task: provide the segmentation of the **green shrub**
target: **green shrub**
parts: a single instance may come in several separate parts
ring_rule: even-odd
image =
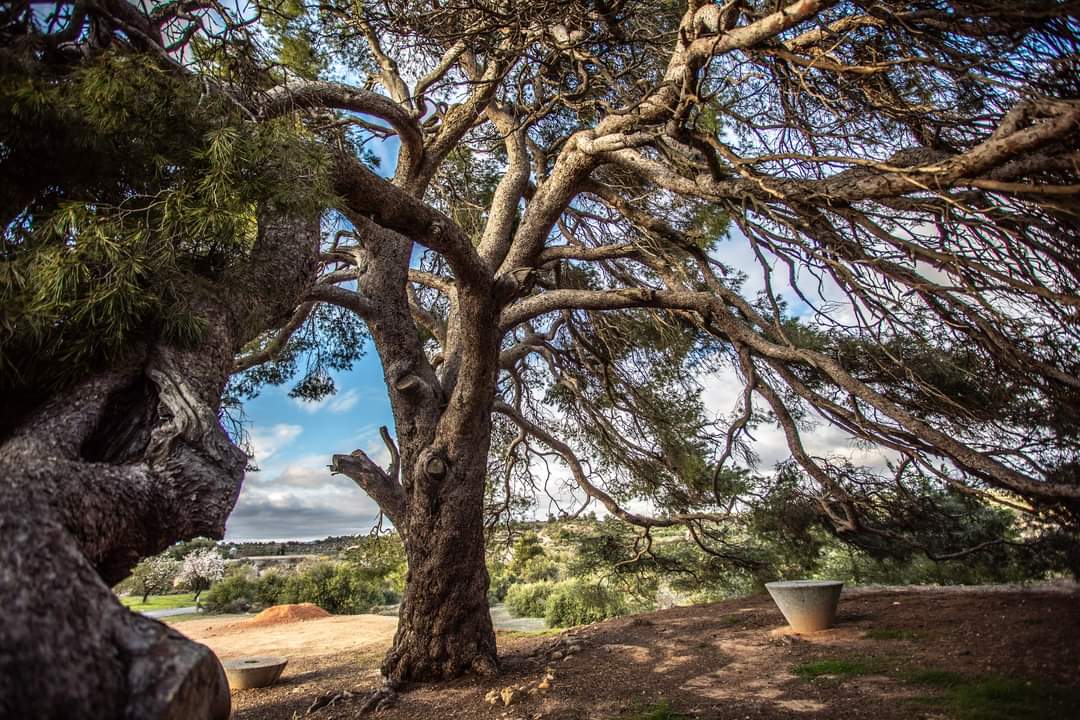
[[[201,597],[202,603],[206,611],[216,613],[233,612],[245,612],[260,606],[258,588],[258,580],[248,568],[241,568],[229,573],[210,587]]]
[[[355,543],[342,553],[342,558],[353,566],[365,583],[377,587],[384,587],[400,595],[404,590],[407,565],[404,547],[397,533],[385,533],[358,538]]]
[[[372,606],[396,603],[399,596],[385,585],[371,582],[367,569],[350,562],[319,561],[304,565],[291,573],[270,570],[257,578],[250,567],[237,568],[212,586],[204,596],[205,608],[211,612],[243,612],[263,609],[277,604],[313,603],[334,614],[356,614],[368,612]]]
[[[558,580],[559,572],[558,564],[548,556],[544,555],[538,555],[530,558],[521,564],[517,573],[524,580],[529,583],[533,583],[541,581],[549,581]]]
[[[546,601],[544,617],[549,627],[567,627],[585,624],[623,615],[632,611],[631,606],[622,595],[595,581],[570,580],[555,585]]]
[[[505,600],[510,587],[520,582],[520,578],[509,570],[507,566],[500,562],[488,560],[488,567],[489,581],[488,598],[489,604],[498,604]]]
[[[287,581],[287,574],[277,570],[268,570],[256,579],[253,598],[254,606],[261,609],[279,604]]]
[[[510,569],[521,576],[526,563],[535,558],[543,558],[546,554],[543,546],[535,532],[525,532],[515,540],[512,551],[512,559],[510,563]]]
[[[296,573],[286,578],[279,596],[279,603],[313,603],[333,614],[359,614],[368,612],[372,606],[389,604],[397,601],[396,593],[386,588],[379,587],[368,582],[363,569],[347,562],[320,561],[304,566]]]
[[[546,612],[546,605],[548,598],[558,584],[547,581],[535,582],[511,585],[505,595],[507,607],[511,615],[518,617],[544,617]]]

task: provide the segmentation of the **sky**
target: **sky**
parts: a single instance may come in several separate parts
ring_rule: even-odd
[[[312,540],[334,535],[353,535],[369,531],[378,517],[378,507],[353,481],[342,475],[331,475],[328,467],[332,455],[360,449],[385,468],[388,464],[389,455],[379,436],[379,426],[386,425],[393,435],[393,419],[374,344],[368,343],[366,353],[350,371],[333,374],[338,393],[316,403],[288,397],[291,384],[264,388],[258,397],[244,404],[256,470],[248,472],[237,504],[227,524],[225,539],[238,542],[254,540]],[[813,455],[843,455],[858,463],[881,468],[886,460],[880,451],[858,447],[847,434],[822,422],[813,432],[803,434],[805,447]],[[705,407],[715,416],[729,416],[741,400],[742,385],[732,369],[702,378]],[[748,243],[734,229],[729,239],[719,244],[716,257],[749,275],[743,294],[750,298],[763,288],[762,274]],[[766,472],[790,455],[780,428],[761,426],[753,434],[755,451],[759,457],[758,471]],[[398,144],[396,139],[369,147],[380,159],[379,173],[387,177],[392,174]],[[793,311],[799,308],[794,298],[788,298]],[[546,515],[547,507],[540,507],[540,515]]]
[[[233,541],[283,539],[309,540],[334,535],[353,535],[370,529],[378,514],[377,506],[346,476],[329,474],[330,455],[361,449],[385,466],[388,455],[378,434],[379,425],[394,426],[377,356],[370,344],[367,354],[348,372],[335,374],[336,394],[316,403],[288,397],[289,384],[264,388],[259,396],[244,404],[256,470],[247,473],[241,495],[227,525],[226,539]]]
[[[264,388],[260,395],[244,405],[257,471],[248,473],[237,505],[228,522],[226,536],[229,541],[262,540],[311,540],[333,535],[351,535],[369,531],[379,514],[376,504],[346,476],[329,474],[330,455],[361,449],[382,466],[388,466],[388,453],[379,436],[379,426],[386,425],[393,433],[393,420],[375,346],[368,342],[366,353],[350,371],[334,374],[337,393],[316,403],[288,397],[289,384]],[[881,468],[885,459],[880,450],[861,448],[844,432],[823,422],[803,437],[807,450],[814,455],[843,455],[858,463]],[[731,369],[702,378],[704,404],[714,416],[729,416],[739,403],[743,386]],[[762,426],[753,432],[754,448],[760,459],[758,469],[766,472],[790,455],[782,433],[776,426]],[[734,238],[721,244],[717,255],[729,264],[748,271],[750,277],[745,288],[751,297],[763,285],[748,243]]]
[[[244,403],[245,419],[256,471],[248,471],[236,506],[227,523],[226,539],[232,541],[261,540],[312,540],[334,535],[352,535],[369,531],[379,514],[376,504],[348,477],[331,474],[328,467],[333,454],[347,454],[359,448],[385,468],[390,457],[379,435],[379,427],[385,425],[393,432],[393,419],[378,357],[373,344],[368,342],[365,355],[347,372],[332,373],[337,393],[316,403],[288,397],[291,384],[264,387],[258,397]],[[398,146],[396,138],[367,146],[379,158],[378,173],[386,177],[393,174]]]

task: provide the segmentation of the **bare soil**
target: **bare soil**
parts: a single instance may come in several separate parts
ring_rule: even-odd
[[[223,660],[248,655],[283,655],[291,659],[284,678],[289,678],[296,663],[302,659],[314,658],[318,659],[328,655],[384,652],[390,645],[396,625],[396,618],[376,615],[332,616],[320,610],[325,616],[320,618],[267,623],[259,620],[259,616],[245,620],[237,620],[235,616],[220,619],[210,618],[173,623],[173,627],[190,638],[207,645]]]
[[[1080,688],[1080,593],[1027,590],[845,590],[835,628],[810,635],[791,635],[769,597],[762,596],[628,617],[545,635],[499,634],[502,674],[418,687],[400,695],[395,705],[376,716],[388,720],[444,720],[463,717],[497,720],[606,720],[629,717],[663,699],[681,716],[706,719],[777,720],[789,718],[903,720],[950,718],[940,707],[918,702],[928,690],[905,680],[915,672],[938,669],[973,676],[993,675],[1036,683],[1038,687]],[[334,703],[308,715],[315,720],[356,718],[366,692],[379,684],[378,665],[392,638],[395,619],[375,616],[326,618],[260,628],[218,627],[204,620],[175,624],[182,632],[211,646],[221,657],[264,653],[287,654],[291,662],[277,686],[233,693],[234,717],[243,720],[276,720],[304,716],[313,703],[338,695]],[[808,678],[794,672],[800,665],[823,660],[853,661],[870,670],[858,675]],[[505,689],[513,690],[510,706],[484,699]],[[1062,719],[1080,718],[1080,706],[1056,710]]]
[[[301,603],[272,606],[264,610],[251,619],[244,622],[244,628],[270,626],[331,617],[329,613],[313,603]]]

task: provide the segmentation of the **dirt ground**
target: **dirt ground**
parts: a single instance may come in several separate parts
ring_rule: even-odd
[[[315,620],[265,626],[252,626],[248,620],[231,617],[201,619],[174,623],[173,627],[192,639],[207,645],[223,660],[246,655],[284,655],[292,662],[304,658],[317,658],[330,654],[347,653],[382,652],[389,646],[396,628],[396,618],[376,615],[358,615],[354,616],[332,616]]]
[[[376,715],[386,720],[446,720],[452,717],[496,720],[608,720],[633,717],[663,700],[679,718],[758,720],[809,719],[938,720],[955,716],[934,691],[911,681],[919,673],[943,671],[968,677],[1002,677],[1037,689],[1065,690],[1061,701],[1023,717],[1080,719],[1080,594],[1073,592],[890,589],[845,591],[834,629],[801,637],[786,632],[783,618],[767,596],[637,615],[547,635],[499,634],[502,675],[492,678],[472,678],[416,688],[401,694],[394,706]],[[278,720],[303,716],[317,699],[338,695],[336,702],[305,716],[318,720],[356,718],[365,692],[378,685],[378,664],[393,635],[393,617],[336,617],[246,631],[203,620],[175,624],[179,630],[211,646],[221,657],[264,653],[287,654],[291,662],[277,686],[233,693],[234,717],[240,720]],[[847,672],[807,677],[805,667],[819,661],[846,661]],[[484,700],[506,688],[514,692],[509,706]]]

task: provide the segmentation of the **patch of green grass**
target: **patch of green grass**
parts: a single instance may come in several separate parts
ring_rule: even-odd
[[[828,659],[804,663],[794,667],[793,672],[798,676],[809,679],[825,676],[834,676],[847,677],[872,674],[876,671],[870,663],[859,660]]]
[[[742,616],[738,614],[729,614],[721,617],[721,622],[726,625],[730,626],[738,624],[743,620]]]
[[[1060,688],[1020,679],[989,675],[970,677],[947,671],[930,669],[918,671],[907,676],[908,682],[942,690],[940,695],[919,699],[920,704],[929,705],[947,712],[957,720],[1040,720],[1046,718],[1080,717],[1080,688]]]
[[[913,631],[900,629],[886,628],[878,628],[867,631],[863,636],[863,638],[877,640],[915,640],[919,638],[919,634]]]
[[[168,595],[152,595],[148,597],[146,603],[142,603],[141,596],[132,595],[119,598],[124,605],[133,611],[139,612],[155,610],[160,610],[191,606],[195,606],[194,595],[190,593]]]
[[[622,720],[693,720],[690,716],[685,715],[674,712],[667,700],[661,700],[640,710],[629,716],[624,716]]]

